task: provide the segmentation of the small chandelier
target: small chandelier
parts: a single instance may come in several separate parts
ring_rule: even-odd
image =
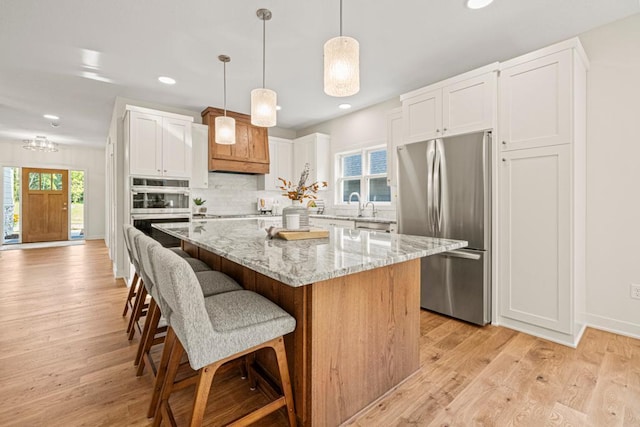
[[[54,152],[58,152],[58,145],[50,141],[44,136],[38,136],[32,140],[23,140],[23,148],[29,150],[33,151]]]
[[[359,43],[355,38],[342,36],[342,0],[340,0],[340,36],[331,39],[326,42],[324,46],[324,92],[328,95],[336,97],[344,97],[356,94],[360,90],[359,75]]]
[[[271,19],[272,13],[267,9],[258,9],[256,13],[259,19],[263,21],[263,66],[262,73],[263,79],[262,84],[262,88],[258,88],[251,91],[251,124],[261,127],[272,127],[276,125],[277,119],[276,113],[277,97],[276,92],[265,87],[265,43],[266,21]]]
[[[226,64],[232,59],[226,55],[219,55],[218,58],[223,64],[223,77],[224,87],[223,91],[224,97],[224,116],[219,116],[215,118],[215,142],[218,144],[231,145],[236,143],[235,119],[231,117],[227,117],[226,102]]]

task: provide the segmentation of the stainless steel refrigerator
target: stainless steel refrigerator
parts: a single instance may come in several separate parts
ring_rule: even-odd
[[[408,144],[398,147],[398,224],[400,234],[406,234],[465,240],[470,243],[466,248],[423,258],[421,262],[421,307],[470,322],[482,325],[490,322],[490,303],[491,299],[490,274],[491,211],[490,194],[490,131]]]

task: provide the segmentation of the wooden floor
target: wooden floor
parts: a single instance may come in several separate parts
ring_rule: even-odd
[[[138,341],[128,342],[124,330],[127,322],[120,316],[126,291],[123,281],[114,281],[106,249],[102,241],[89,241],[86,245],[41,249],[0,251],[0,426],[102,426],[151,425],[145,415],[152,383],[150,373],[136,379],[133,361]],[[640,341],[588,328],[577,351],[500,327],[480,328],[430,313],[421,312],[421,369],[395,390],[349,423],[358,426],[468,426],[472,425],[495,426],[513,425],[640,426]],[[258,392],[251,392],[233,369],[215,380],[206,425],[220,425],[263,403],[266,399]],[[179,420],[184,424],[191,390],[186,390],[173,401]],[[261,427],[286,425],[286,417],[279,413],[260,422]]]

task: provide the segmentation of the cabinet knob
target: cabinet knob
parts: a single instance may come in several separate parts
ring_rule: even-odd
[[[165,174],[167,171],[168,170],[164,170]]]
[[[508,144],[506,142],[506,141],[503,140],[502,143],[504,145]]]
[[[504,158],[502,158],[502,162],[506,162],[506,159]]]
[[[157,172],[161,172],[161,170],[159,169],[157,169]]]
[[[439,133],[440,131],[440,129],[436,129],[436,132]]]
[[[447,128],[443,128],[443,132],[446,132],[447,130]]]

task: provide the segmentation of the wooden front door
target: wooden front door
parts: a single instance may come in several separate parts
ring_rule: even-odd
[[[68,170],[22,168],[22,243],[68,240]]]

